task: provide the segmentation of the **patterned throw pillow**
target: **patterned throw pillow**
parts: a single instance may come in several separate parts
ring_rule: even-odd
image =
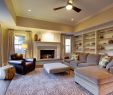
[[[100,66],[105,68],[106,66],[109,62],[111,58],[109,57],[111,56],[106,56],[102,57],[99,63]]]
[[[113,66],[113,59],[107,64],[106,69],[109,70],[111,66],[112,68]]]
[[[79,55],[75,53],[74,52],[71,56],[71,60],[78,60],[79,59]]]

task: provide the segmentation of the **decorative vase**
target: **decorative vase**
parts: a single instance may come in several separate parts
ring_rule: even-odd
[[[34,36],[34,41],[38,41],[38,35],[36,33]]]

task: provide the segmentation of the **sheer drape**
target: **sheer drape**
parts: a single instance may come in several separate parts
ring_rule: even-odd
[[[6,34],[8,34],[7,38],[8,36],[7,40],[8,44],[7,42],[7,59],[5,60],[8,60],[11,54],[13,54],[15,52],[14,45],[14,29],[8,29],[8,33]]]
[[[75,37],[73,36],[71,36],[71,53],[74,53],[75,51],[75,44],[74,46]]]
[[[64,59],[65,53],[65,35],[63,34],[61,34],[61,59]]]
[[[27,57],[32,58],[33,56],[33,44],[32,40],[33,42],[32,37],[32,32],[30,31],[26,31],[27,33],[27,40],[28,48],[27,53]]]
[[[2,66],[3,62],[2,51],[3,51],[2,48],[3,47],[2,40],[2,33],[1,24],[0,27],[0,68]]]

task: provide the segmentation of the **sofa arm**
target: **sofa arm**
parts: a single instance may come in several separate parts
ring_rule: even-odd
[[[70,60],[70,64],[74,64],[78,65],[80,62],[77,60],[72,60],[71,62]]]
[[[26,58],[25,61],[28,62],[32,62],[37,60],[34,58]]]
[[[33,62],[33,58],[26,58],[25,61],[29,62]]]
[[[8,62],[8,63],[14,65],[12,64],[16,65],[18,65],[21,64],[19,65],[25,64],[24,60],[11,60],[9,61]]]
[[[113,67],[110,67],[109,71],[111,71],[109,72],[113,74]]]

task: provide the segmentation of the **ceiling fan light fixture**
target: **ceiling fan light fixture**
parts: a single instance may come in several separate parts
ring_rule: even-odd
[[[67,10],[71,10],[73,6],[71,5],[73,4],[67,4],[66,8]]]

